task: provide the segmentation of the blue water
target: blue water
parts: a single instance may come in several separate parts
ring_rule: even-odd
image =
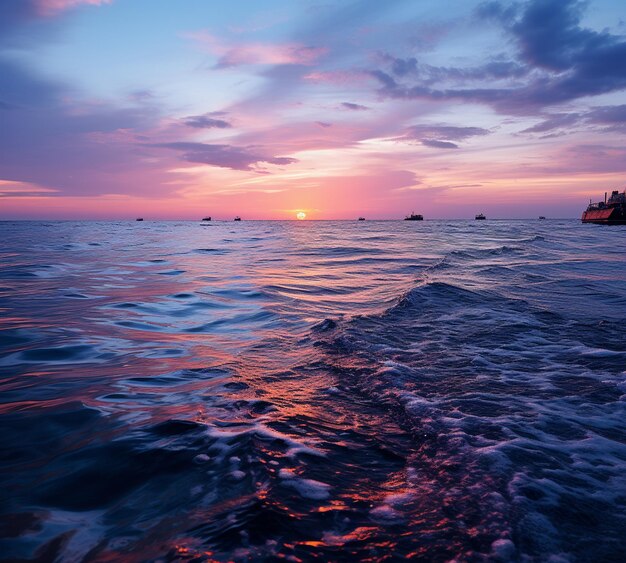
[[[626,228],[548,221],[301,222],[0,222],[0,558],[35,561],[390,561],[408,557],[430,561],[623,561],[626,553]]]

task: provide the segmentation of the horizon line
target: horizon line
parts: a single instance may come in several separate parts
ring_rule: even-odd
[[[0,222],[38,222],[42,221],[57,222],[175,222],[189,222],[205,224],[212,223],[257,222],[293,222],[297,223],[318,222],[328,222],[332,221],[339,222],[394,222],[398,221],[416,223],[421,223],[431,221],[476,221],[475,217],[435,218],[427,218],[417,221],[407,221],[403,218],[376,218],[360,220],[356,218],[314,219],[269,219],[253,218],[247,219],[241,218],[240,222],[233,219],[213,219],[210,221],[204,221],[200,219],[170,218],[129,218],[0,218]],[[546,216],[542,220],[538,217],[487,217],[484,221],[526,221],[531,220],[533,221],[544,220],[582,220],[578,217],[550,217]]]

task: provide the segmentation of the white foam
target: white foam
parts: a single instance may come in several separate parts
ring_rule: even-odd
[[[300,496],[307,499],[318,500],[323,500],[329,498],[330,495],[329,491],[330,485],[315,480],[309,479],[298,478],[294,476],[286,477],[282,482],[282,484],[291,488],[295,489]]]
[[[370,515],[374,520],[385,523],[394,523],[403,520],[403,515],[392,507],[386,504],[383,504],[375,508],[370,511]]]
[[[286,456],[295,457],[299,454],[306,454],[321,457],[325,457],[326,453],[316,447],[317,442],[309,438],[306,442],[297,440],[288,435],[272,429],[264,424],[263,418],[260,418],[252,424],[247,424],[241,428],[225,430],[217,427],[208,427],[206,431],[208,435],[216,440],[211,446],[210,450],[217,450],[222,452],[224,458],[235,447],[234,443],[237,439],[252,436],[264,441],[277,441],[287,446]]]

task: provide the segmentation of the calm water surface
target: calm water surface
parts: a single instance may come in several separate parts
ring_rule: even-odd
[[[430,561],[624,561],[626,547],[626,229],[550,221],[372,222],[54,222],[0,223],[0,557],[11,560],[66,561],[393,561],[408,557]]]

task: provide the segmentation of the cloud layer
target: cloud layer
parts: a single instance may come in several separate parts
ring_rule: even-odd
[[[386,56],[386,68],[371,70],[372,75],[381,83],[381,95],[402,99],[424,99],[482,103],[490,106],[502,113],[521,114],[533,113],[539,109],[586,97],[623,90],[626,86],[626,39],[605,31],[596,31],[580,26],[585,4],[576,0],[533,0],[522,5],[497,1],[483,3],[476,9],[476,17],[480,20],[493,22],[514,41],[517,49],[513,60],[491,61],[474,67],[442,67],[419,63],[415,58],[404,59]]]
[[[354,215],[354,199],[368,216],[400,217],[417,207],[428,215],[474,214],[477,206],[489,213],[515,214],[528,207],[529,195],[542,205],[554,198],[554,215],[574,216],[591,192],[619,183],[626,173],[623,145],[626,132],[626,40],[619,7],[595,0],[471,0],[458,4],[454,13],[438,1],[384,3],[373,0],[315,4],[281,2],[270,12],[263,3],[222,5],[198,2],[188,11],[167,2],[155,9],[151,0],[5,0],[0,3],[0,192],[5,216],[29,216],[50,208],[80,210],[106,209],[115,214],[115,206],[161,209],[163,214],[208,207],[232,216],[229,204],[261,217],[281,217],[284,209],[304,208],[309,216]],[[144,11],[153,9],[151,19],[138,21]]]

